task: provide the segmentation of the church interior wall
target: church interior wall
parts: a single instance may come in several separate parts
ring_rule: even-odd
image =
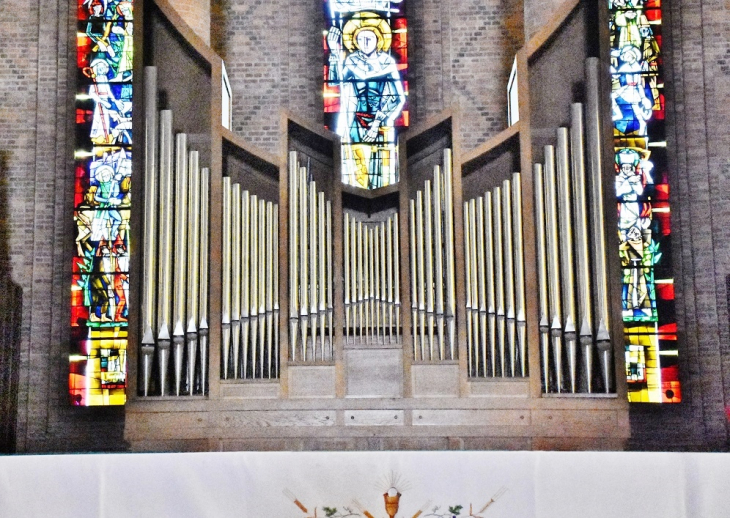
[[[23,290],[16,449],[22,452],[124,450],[122,408],[73,408],[67,404],[69,290],[72,247],[73,134],[72,119],[75,3],[5,0],[0,8],[0,148],[5,164],[9,224],[7,273]],[[723,450],[728,446],[728,413],[730,402],[730,326],[728,320],[728,280],[730,256],[730,137],[726,127],[730,112],[730,17],[723,1],[666,1],[664,33],[668,112],[668,140],[673,197],[674,261],[684,402],[678,405],[631,405],[632,438],[628,446],[635,449]],[[549,17],[552,2],[488,0],[410,0],[412,122],[422,121],[455,104],[462,109],[461,144],[467,151],[506,127],[506,84],[514,53]],[[266,151],[279,150],[279,110],[284,107],[305,120],[321,123],[322,14],[320,0],[274,0],[256,3],[245,0],[189,1],[175,0],[183,17],[224,57],[234,93],[233,130],[243,138]],[[507,448],[520,446],[495,439],[473,440],[461,448]],[[374,444],[362,439],[353,449],[409,448],[407,444]],[[455,445],[425,440],[412,447],[446,449]],[[269,445],[274,449],[308,448],[304,444]]]

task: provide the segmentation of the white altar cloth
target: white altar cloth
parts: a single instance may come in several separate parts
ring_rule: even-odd
[[[328,452],[46,455],[0,457],[0,517],[108,518],[129,517],[351,518],[387,518],[384,495],[392,487],[392,494],[400,493],[396,518],[431,517],[481,518],[553,517],[598,518],[603,517],[722,518],[730,516],[730,454],[562,452]]]

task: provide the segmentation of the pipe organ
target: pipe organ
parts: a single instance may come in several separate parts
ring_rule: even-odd
[[[515,172],[511,179],[485,193],[483,197],[474,198],[464,203],[464,230],[466,297],[465,305],[467,328],[468,371],[471,377],[523,377],[527,375],[527,354],[522,219],[521,174]]]
[[[187,133],[173,134],[173,114],[171,110],[157,110],[157,84],[155,67],[145,67],[146,142],[145,147],[145,203],[143,245],[144,255],[141,310],[141,382],[143,395],[177,396],[206,393],[208,322],[208,210],[209,169],[200,167],[199,152],[188,145]]]
[[[599,92],[597,80],[597,62],[588,60],[587,67],[586,97],[591,108],[586,115],[583,103],[572,103],[570,111],[570,127],[556,128],[555,145],[546,145],[544,149],[544,163],[534,163],[533,172],[539,294],[542,385],[545,392],[592,393],[596,391],[611,392],[610,338],[607,327],[608,311],[605,257],[605,233],[602,223],[604,209],[598,167],[600,123],[596,108]],[[596,381],[595,357],[599,352],[600,376]],[[586,171],[586,153],[591,167]],[[589,204],[589,185],[592,192]],[[589,227],[589,216],[594,225]]]
[[[333,279],[332,202],[325,199],[325,193],[317,190],[316,182],[310,178],[308,168],[300,164],[296,151],[289,153],[289,298],[290,309],[289,328],[289,353],[291,361],[310,362],[334,361]]]
[[[608,115],[598,92],[607,88],[594,58],[566,81],[552,64],[562,50],[560,31],[579,31],[583,18],[563,15],[552,40],[542,33],[517,55],[516,70],[521,120],[470,150],[461,149],[460,111],[448,110],[401,133],[397,147],[399,182],[367,190],[342,181],[341,142],[336,135],[283,111],[280,118],[281,144],[276,152],[259,149],[220,125],[221,60],[196,40],[194,57],[175,31],[174,12],[159,0],[144,13],[157,29],[144,33],[176,59],[153,59],[145,72],[144,92],[145,152],[135,155],[144,172],[144,218],[139,218],[140,251],[136,254],[140,304],[130,304],[130,366],[130,395],[125,423],[127,439],[137,450],[184,444],[199,449],[405,448],[412,444],[470,448],[506,447],[523,449],[602,444],[620,447],[628,434],[621,342],[620,267],[606,260],[606,241],[616,227],[609,192],[613,178],[611,144],[601,126]],[[191,87],[210,94],[211,103],[182,118]],[[185,88],[172,81],[181,62],[193,71]],[[575,89],[545,92],[542,84],[585,85],[585,94]]]

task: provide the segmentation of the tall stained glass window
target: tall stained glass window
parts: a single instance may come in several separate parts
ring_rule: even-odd
[[[629,389],[629,400],[633,402],[680,402],[681,394],[678,372],[678,357],[671,256],[670,196],[666,151],[664,82],[662,56],[662,23],[661,0],[609,0],[612,89],[611,96],[615,154],[615,181],[618,211],[619,254],[622,270],[622,297],[626,355],[626,372]]]
[[[75,249],[72,267],[71,304],[71,346],[69,378],[69,391],[71,403],[78,406],[121,405],[125,403],[128,300],[129,296],[129,233],[132,157],[132,122],[133,3],[126,0],[78,0],[77,53],[77,82],[75,120],[76,132],[74,205]]]
[[[342,137],[343,182],[347,184],[368,189],[383,187],[398,182],[397,128],[408,126],[407,37],[407,24],[405,16],[405,0],[325,0],[324,5],[327,21],[323,39],[325,53],[324,72],[324,106],[326,127]]]

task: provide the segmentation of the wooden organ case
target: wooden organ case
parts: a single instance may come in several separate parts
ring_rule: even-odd
[[[400,182],[368,191],[341,183],[339,139],[334,135],[289,113],[281,113],[281,148],[275,156],[256,148],[222,126],[223,62],[191,32],[165,0],[148,1],[135,22],[145,27],[138,44],[135,87],[143,92],[144,108],[135,111],[135,127],[145,127],[145,154],[135,155],[135,174],[143,177],[144,216],[134,219],[137,253],[133,260],[133,292],[139,294],[131,310],[128,396],[124,435],[134,451],[352,449],[621,449],[629,434],[621,324],[618,262],[611,259],[615,224],[607,95],[608,70],[598,45],[588,45],[599,25],[594,3],[570,0],[516,56],[519,121],[469,152],[459,145],[459,109],[449,110],[402,133],[399,144]]]

